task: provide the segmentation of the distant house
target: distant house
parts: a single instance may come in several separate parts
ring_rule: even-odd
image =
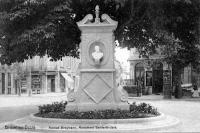
[[[77,84],[76,74],[79,62],[81,62],[77,59],[72,57],[63,57],[62,60],[56,61],[51,61],[49,60],[51,59],[46,56],[42,57],[36,56],[31,59],[27,60],[22,63],[15,63],[10,66],[6,65],[0,65],[0,94],[18,94],[19,92],[19,87],[17,83],[17,79],[19,78],[19,75],[21,75],[21,93],[30,93],[29,91],[34,94],[43,93],[65,92],[69,89],[73,89]]]
[[[165,76],[163,79],[163,77],[166,71],[169,70],[172,72],[173,67],[172,69],[167,63],[162,60],[163,57],[159,54],[159,49],[157,50],[158,54],[152,55],[154,56],[149,57],[149,59],[141,58],[140,59],[139,54],[136,48],[132,48],[130,51],[130,56],[128,60],[130,64],[130,80],[131,80],[130,84],[135,85],[136,85],[138,80],[142,80],[143,84],[143,94],[150,94],[155,93],[155,94],[159,93],[163,93],[163,83],[170,81],[169,80],[168,78],[167,80]],[[191,65],[188,65],[188,66],[182,69],[181,80],[182,86],[193,86],[195,83],[200,93],[200,69],[193,68]],[[199,20],[199,24],[198,29],[199,27],[199,34],[200,32],[200,17]],[[173,80],[173,75],[171,75],[171,83],[173,83],[172,78]],[[199,44],[200,42],[200,33],[199,35]]]
[[[174,91],[173,87],[173,83],[172,78],[173,80],[172,70],[173,68],[161,59],[163,58],[161,55],[157,54],[149,57],[149,59],[144,58],[140,58],[137,49],[133,48],[130,51],[130,56],[128,60],[129,60],[130,64],[130,82],[129,80],[130,85],[137,85],[138,80],[141,80],[143,83],[143,92],[142,90],[143,95],[146,94],[162,94],[164,93],[163,84],[169,80],[171,83],[171,89],[172,93]],[[182,86],[187,85],[191,86],[190,87],[194,84],[197,84],[197,87],[200,88],[200,70],[199,72],[196,68],[195,70],[191,65],[188,65],[188,66],[182,69],[181,80]],[[166,79],[165,75],[164,75],[166,71],[170,71],[171,74],[170,79]],[[184,87],[181,89],[185,89]]]

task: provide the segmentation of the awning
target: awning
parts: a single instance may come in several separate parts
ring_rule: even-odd
[[[69,77],[67,73],[61,73],[62,76],[69,82],[74,82],[74,81],[70,76]]]

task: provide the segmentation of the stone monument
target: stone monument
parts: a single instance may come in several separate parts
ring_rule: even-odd
[[[126,96],[120,88],[119,90],[116,81],[116,72],[114,60],[115,45],[113,32],[117,27],[118,22],[114,21],[107,14],[103,14],[100,20],[99,13],[99,6],[97,5],[95,9],[95,18],[93,21],[93,15],[90,14],[86,15],[84,19],[77,23],[79,27],[82,32],[80,48],[81,50],[80,55],[81,59],[80,70],[80,76],[79,87],[76,92],[69,93],[68,98],[69,103],[66,108],[66,110],[91,111],[90,110],[120,109],[128,110],[129,106],[128,105]]]

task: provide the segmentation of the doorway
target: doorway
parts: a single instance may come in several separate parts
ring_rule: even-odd
[[[5,94],[5,73],[2,73],[2,94]]]
[[[55,79],[51,79],[51,92],[55,92]]]
[[[55,92],[55,75],[48,75],[47,78],[47,82],[48,90],[46,91],[51,92]]]
[[[153,64],[153,93],[156,94],[162,93],[163,89],[163,64],[161,62],[157,62]]]

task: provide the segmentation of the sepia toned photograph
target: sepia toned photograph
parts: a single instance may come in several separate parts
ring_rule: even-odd
[[[200,0],[0,0],[0,133],[110,133],[151,132],[200,132]]]

